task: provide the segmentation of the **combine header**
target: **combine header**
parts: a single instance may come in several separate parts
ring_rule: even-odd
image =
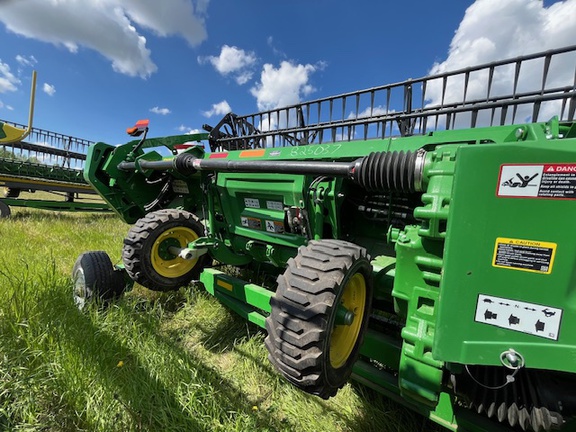
[[[142,138],[117,147],[100,142],[90,147],[84,177],[125,221],[133,225],[124,241],[121,264],[115,266],[104,252],[86,252],[79,257],[73,269],[75,302],[81,307],[91,300],[111,301],[135,282],[153,290],[173,290],[199,278],[206,290],[251,322],[265,329],[270,361],[286,379],[305,391],[328,399],[352,377],[452,430],[550,430],[573,426],[576,413],[576,332],[576,233],[572,228],[576,199],[576,46],[565,48],[322,99],[245,116],[230,114],[204,134],[147,139],[148,124],[141,122],[129,132]],[[255,268],[262,277],[260,284],[244,281],[218,270],[220,264]],[[180,143],[204,140],[181,151]]]
[[[30,207],[51,210],[98,211],[108,211],[109,207],[95,196],[95,191],[87,184],[82,175],[82,171],[88,148],[93,142],[32,127],[36,81],[36,71],[32,77],[29,117],[28,126],[0,119],[0,186],[4,186],[4,199],[0,199],[0,217],[7,217],[11,214],[10,206]],[[36,192],[37,190],[49,192],[63,196],[63,200],[31,199],[19,198],[21,192]]]

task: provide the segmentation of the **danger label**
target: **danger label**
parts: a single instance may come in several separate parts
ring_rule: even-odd
[[[478,297],[475,315],[475,321],[481,323],[545,338],[554,340],[558,340],[563,310],[558,308],[497,297],[480,294]]]
[[[266,231],[273,233],[280,233],[284,232],[284,226],[283,222],[279,221],[269,220],[265,220]]]
[[[492,266],[497,267],[525,271],[546,274],[550,274],[552,270],[557,244],[555,243],[516,239],[506,238],[497,238],[496,240]]]
[[[241,225],[248,228],[256,229],[260,230],[262,225],[261,220],[256,218],[248,217],[241,217]]]
[[[539,197],[571,199],[576,199],[576,164],[553,164],[544,166],[541,183],[540,181]]]
[[[498,184],[497,195],[501,197],[515,197],[536,198],[559,199],[576,199],[576,163],[565,163],[561,164],[521,165],[502,165],[500,171]]]

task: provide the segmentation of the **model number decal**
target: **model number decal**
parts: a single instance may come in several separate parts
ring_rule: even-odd
[[[331,144],[327,145],[308,145],[295,147],[291,149],[290,156],[295,157],[318,156],[326,156],[331,154],[337,151],[341,146],[341,144]]]
[[[547,274],[551,274],[557,246],[556,243],[537,241],[517,239],[499,237],[496,239],[492,264],[495,267]]]

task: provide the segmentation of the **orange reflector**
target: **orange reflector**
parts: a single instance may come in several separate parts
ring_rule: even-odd
[[[217,285],[229,291],[232,291],[233,289],[233,285],[229,283],[223,281],[219,279],[216,282]]]
[[[143,120],[138,120],[135,125],[134,127],[128,128],[126,130],[127,134],[131,135],[132,136],[137,136],[141,135],[148,126],[149,125],[149,121],[150,120],[147,119]]]
[[[239,156],[240,158],[255,157],[261,157],[265,155],[265,149],[258,149],[256,150],[245,150],[241,152]]]
[[[138,120],[135,125],[135,127],[141,128],[144,127],[148,127],[149,125],[149,120],[147,119],[143,119],[145,120]]]

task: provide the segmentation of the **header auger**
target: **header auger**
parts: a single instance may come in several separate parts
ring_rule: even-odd
[[[133,225],[124,241],[121,264],[114,265],[102,251],[81,254],[73,270],[76,302],[81,306],[93,298],[110,301],[135,282],[153,290],[172,290],[198,279],[206,290],[243,317],[266,330],[269,359],[286,379],[306,392],[328,399],[351,378],[383,393],[452,430],[551,430],[575,424],[576,332],[575,284],[576,234],[572,228],[576,198],[576,50],[574,46],[243,116],[231,114],[202,134],[146,139],[148,125],[141,122],[142,139],[116,147],[98,142],[89,151],[84,177],[125,221]],[[277,280],[273,287],[250,283],[218,270],[218,264],[254,267]]]

